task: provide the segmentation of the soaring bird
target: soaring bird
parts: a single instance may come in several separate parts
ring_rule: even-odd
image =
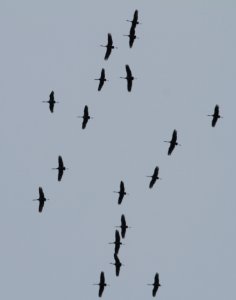
[[[65,167],[61,156],[58,156],[58,166],[57,168],[53,168],[54,170],[58,170],[58,181],[61,181],[64,171],[65,169],[66,171],[66,167]]]
[[[159,171],[159,167],[155,167],[154,172],[152,176],[148,176],[146,177],[151,177],[152,178],[150,182],[149,187],[151,189],[155,183],[156,181],[156,180],[160,179],[158,176]]]
[[[138,20],[138,10],[135,10],[133,17],[133,20],[132,21],[128,20],[125,20],[132,23],[131,27],[134,27],[135,28],[137,24],[140,24]]]
[[[42,187],[39,187],[39,198],[37,199],[33,199],[33,201],[39,201],[39,206],[38,211],[41,213],[43,209],[45,201],[50,199],[46,199],[44,195],[44,193]]]
[[[121,235],[124,240],[125,237],[127,227],[128,228],[132,228],[128,226],[127,226],[124,214],[122,214],[121,219],[121,225],[119,226],[115,226],[121,228]]]
[[[223,117],[219,115],[219,107],[217,104],[214,109],[214,113],[212,115],[208,115],[208,116],[212,116],[213,117],[212,122],[212,127],[215,127],[216,123],[218,119],[219,118],[223,118]]]
[[[175,129],[173,132],[171,141],[163,141],[169,143],[170,143],[170,145],[168,151],[168,155],[172,155],[171,154],[174,149],[176,145],[177,145],[181,146],[179,145],[181,144],[177,143],[177,132]]]
[[[109,263],[112,264],[115,266],[116,275],[118,278],[119,275],[121,266],[123,265],[120,261],[117,254],[115,253],[114,252],[114,257],[115,263]]]
[[[109,81],[105,78],[105,70],[103,67],[102,69],[100,78],[94,80],[99,80],[98,92],[99,91],[101,90],[103,86],[105,81]]]
[[[100,274],[100,282],[97,284],[93,284],[95,285],[99,285],[99,289],[98,296],[101,297],[102,297],[103,292],[105,287],[109,285],[105,282],[105,276],[103,270]]]
[[[132,83],[134,79],[137,79],[133,77],[132,74],[131,70],[129,66],[129,65],[124,66],[126,67],[126,71],[127,75],[126,77],[121,77],[119,78],[126,79],[127,81],[127,89],[130,93],[132,88]]]
[[[114,252],[117,256],[120,248],[120,245],[122,245],[122,242],[120,242],[120,235],[118,230],[116,230],[115,233],[115,241],[108,244],[114,244],[115,246],[115,250]]]
[[[149,284],[147,285],[152,285],[153,287],[152,294],[154,298],[156,295],[156,293],[158,289],[161,285],[159,281],[159,275],[160,274],[156,273],[154,278],[154,282],[153,284]]]
[[[51,112],[52,114],[54,110],[54,104],[56,103],[60,103],[56,101],[55,102],[54,95],[54,91],[51,91],[50,95],[49,96],[49,100],[47,101],[41,101],[44,103],[49,103],[49,108]]]
[[[113,46],[113,42],[111,33],[108,33],[108,40],[107,45],[100,45],[101,47],[105,47],[107,48],[104,59],[107,60],[108,60],[109,57],[111,53],[112,49],[116,48],[117,50],[117,47]]]
[[[88,109],[88,108],[87,104],[84,108],[84,115],[82,116],[78,116],[79,118],[83,118],[82,127],[82,129],[85,129],[87,124],[88,120],[92,118],[93,117],[90,117]]]
[[[122,180],[120,183],[120,189],[118,192],[116,191],[113,192],[116,193],[120,194],[119,195],[118,202],[119,206],[121,204],[123,199],[125,195],[127,195],[126,191],[125,190],[124,182]]]
[[[136,28],[132,25],[130,29],[130,31],[128,35],[124,35],[124,36],[128,36],[129,38],[129,47],[132,48],[133,44],[135,39],[139,37],[136,36],[135,29]]]

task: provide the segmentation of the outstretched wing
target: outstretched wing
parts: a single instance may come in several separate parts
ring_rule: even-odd
[[[159,275],[160,274],[156,273],[154,279],[154,283],[155,285],[159,285],[160,284],[159,281]]]
[[[63,169],[64,167],[63,161],[61,155],[60,157],[59,155],[58,160],[59,169]]]
[[[88,118],[89,114],[88,109],[88,107],[87,104],[84,108],[84,118]]]
[[[149,186],[150,190],[154,185],[156,181],[156,178],[154,177],[153,176],[150,182]]]
[[[63,174],[63,169],[58,169],[58,181],[61,181]]]
[[[126,222],[124,214],[122,214],[121,219],[121,227],[126,227]]]
[[[88,121],[88,118],[84,118],[82,124],[82,129],[85,129]]]
[[[175,144],[171,142],[168,150],[168,155],[172,155],[171,154],[175,147]]]
[[[128,77],[132,77],[132,73],[130,68],[129,65],[124,66],[126,67],[127,78]]]
[[[174,130],[172,135],[172,139],[171,142],[175,144],[177,140],[177,132],[178,131]]]
[[[105,276],[103,270],[100,275],[100,285],[104,285],[105,281]]]
[[[127,89],[130,93],[131,92],[132,86],[132,79],[127,79]]]
[[[49,101],[53,101],[54,103],[54,91],[51,91],[50,95],[49,96]]]
[[[214,109],[214,115],[217,115],[218,117],[219,113],[219,106],[217,104]]]
[[[39,207],[38,211],[41,213],[43,209],[44,205],[44,201],[42,200],[43,201],[39,201]]]
[[[136,24],[138,20],[138,10],[135,10],[133,18],[133,22]]]
[[[44,193],[42,187],[39,187],[39,198],[45,198],[44,195]]]
[[[50,101],[49,104],[49,108],[51,112],[52,114],[54,110],[54,101]]]
[[[110,47],[113,45],[113,42],[111,33],[108,33],[108,42],[107,46]]]
[[[115,244],[120,244],[120,235],[118,230],[116,230],[115,235]]]
[[[123,194],[125,190],[124,183],[122,180],[120,183],[120,193],[122,193]]]
[[[104,59],[107,60],[108,60],[109,57],[111,53],[112,49],[112,48],[107,46],[107,48]]]

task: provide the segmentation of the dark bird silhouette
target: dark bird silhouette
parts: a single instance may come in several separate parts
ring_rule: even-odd
[[[125,237],[127,227],[128,228],[132,228],[128,226],[127,226],[124,214],[122,214],[121,219],[121,225],[119,226],[115,226],[121,228],[121,235],[124,240]]]
[[[120,235],[118,230],[116,230],[115,233],[115,241],[108,244],[114,244],[115,246],[115,250],[114,252],[117,256],[120,248],[120,244],[121,245],[124,243],[120,242]]]
[[[223,118],[223,117],[219,115],[219,107],[217,104],[214,109],[214,114],[210,115],[207,116],[212,116],[213,117],[212,122],[212,127],[215,127],[216,123],[218,119],[219,118]]]
[[[42,187],[39,187],[39,198],[37,199],[33,199],[33,201],[39,201],[39,206],[38,211],[41,213],[43,209],[45,201],[50,199],[46,199],[44,195],[44,193]]]
[[[120,194],[119,195],[118,202],[119,206],[121,204],[123,199],[125,195],[128,195],[125,190],[124,182],[122,180],[120,183],[120,189],[118,192],[116,191],[113,192],[116,193]]]
[[[137,24],[141,24],[140,23],[138,20],[138,10],[135,10],[133,17],[133,20],[132,21],[128,20],[125,20],[132,23],[131,27],[134,27],[135,28]]]
[[[100,275],[100,282],[97,284],[97,283],[93,285],[98,285],[99,285],[99,289],[98,296],[101,297],[102,297],[103,292],[105,287],[109,285],[105,282],[105,276],[103,270]]]
[[[61,156],[58,156],[58,167],[56,168],[51,168],[54,170],[58,170],[58,181],[61,181],[64,171],[65,170],[67,169],[64,165],[63,161]]]
[[[135,39],[139,37],[137,37],[135,31],[135,27],[132,25],[130,29],[129,35],[125,35],[123,36],[128,36],[129,38],[129,47],[132,48],[133,44]]]
[[[92,118],[89,114],[88,108],[87,104],[84,108],[84,115],[82,116],[78,116],[79,118],[83,118],[82,127],[82,129],[85,129],[88,121],[89,119],[93,119]]]
[[[94,80],[99,80],[98,92],[99,91],[101,90],[103,86],[105,81],[109,81],[105,78],[105,69],[103,68],[101,72],[101,74],[100,78]]]
[[[115,266],[116,275],[118,278],[119,275],[121,266],[123,265],[120,261],[117,254],[115,253],[114,252],[114,257],[115,263],[109,263],[112,264]]]
[[[56,101],[55,102],[54,95],[54,91],[52,91],[49,96],[49,100],[47,101],[41,101],[44,103],[49,103],[49,108],[52,114],[54,111],[54,107],[55,103],[60,103]]]
[[[152,285],[153,287],[152,294],[154,298],[156,295],[156,293],[158,289],[161,285],[159,281],[159,275],[160,274],[156,273],[154,278],[154,282],[153,284],[149,284],[147,285]]]
[[[160,179],[158,175],[159,171],[159,167],[155,167],[154,172],[152,176],[148,176],[146,177],[151,177],[152,178],[150,182],[149,187],[151,189],[155,183],[156,181],[156,180]]]
[[[107,60],[108,60],[109,57],[112,51],[112,49],[116,49],[115,48],[117,49],[117,47],[113,46],[113,43],[112,36],[109,32],[108,35],[108,40],[107,45],[100,45],[101,47],[105,47],[107,48],[104,59]]]
[[[171,141],[163,141],[169,143],[170,143],[170,145],[168,151],[168,155],[172,155],[171,154],[175,147],[177,145],[182,146],[178,143],[177,142],[177,132],[175,129],[173,132]]]
[[[132,83],[134,79],[137,79],[133,77],[132,74],[130,67],[128,65],[124,66],[126,67],[126,71],[127,75],[126,77],[121,77],[119,78],[126,79],[127,81],[127,89],[130,93],[132,88]]]

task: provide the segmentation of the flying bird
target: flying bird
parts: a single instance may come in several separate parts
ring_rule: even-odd
[[[120,248],[120,244],[121,245],[124,243],[120,242],[120,235],[118,230],[116,230],[115,233],[115,241],[108,244],[114,244],[115,246],[115,250],[114,252],[117,256]]]
[[[178,143],[177,142],[177,132],[175,129],[173,132],[171,141],[163,141],[169,143],[170,143],[170,145],[168,151],[168,155],[172,155],[171,154],[175,147],[177,145],[182,146]]]
[[[133,18],[132,22],[131,20],[125,20],[132,23],[131,27],[134,27],[135,28],[137,24],[141,24],[140,23],[138,20],[138,10],[135,10],[133,17]]]
[[[151,177],[152,178],[150,182],[149,187],[151,189],[155,183],[156,181],[156,180],[160,179],[158,175],[159,171],[159,167],[155,167],[154,172],[152,176],[148,176],[146,177]]]
[[[55,102],[54,95],[54,91],[51,91],[50,95],[49,96],[49,100],[47,101],[41,101],[44,103],[49,103],[49,108],[52,114],[54,111],[54,107],[55,103],[60,103],[56,101]]]
[[[67,169],[64,165],[63,161],[61,156],[58,156],[58,167],[56,168],[51,168],[54,170],[58,170],[58,181],[61,181],[64,171],[65,170]]]
[[[159,281],[159,275],[160,274],[156,273],[154,278],[154,282],[153,284],[149,284],[147,285],[152,285],[153,287],[152,294],[154,298],[156,295],[156,293],[158,289],[161,285]]]
[[[102,297],[103,292],[105,287],[109,285],[105,282],[105,276],[103,270],[100,274],[100,282],[93,285],[99,285],[99,289],[98,296],[101,297]]]
[[[116,48],[117,50],[117,47],[113,46],[113,42],[111,33],[108,33],[108,40],[107,45],[100,45],[101,47],[105,47],[107,48],[104,59],[107,60],[108,60],[109,57],[112,51],[112,49]]]
[[[105,81],[109,81],[105,78],[105,70],[103,67],[102,69],[100,78],[94,80],[99,80],[98,92],[99,91],[101,90],[103,86]]]
[[[135,39],[139,37],[136,36],[135,29],[135,28],[136,27],[132,26],[131,25],[130,32],[128,35],[124,35],[124,36],[128,36],[129,38],[129,47],[132,48],[133,44]]]
[[[115,266],[116,275],[118,278],[119,275],[121,266],[123,265],[120,261],[117,254],[115,253],[114,252],[114,257],[115,263],[109,263],[112,264]]]
[[[37,199],[33,199],[33,201],[39,201],[39,206],[38,211],[41,213],[43,209],[45,201],[50,199],[46,199],[44,195],[44,193],[42,187],[39,187],[39,198]]]
[[[117,192],[118,191],[114,191],[114,193],[117,193],[119,194],[118,201],[119,206],[121,204],[123,199],[125,195],[128,195],[125,190],[124,182],[122,180],[120,183],[120,190]]]
[[[137,79],[133,77],[131,70],[129,66],[129,65],[124,66],[126,67],[126,71],[127,75],[126,77],[121,77],[119,78],[126,79],[127,81],[127,89],[130,93],[132,88],[132,83],[134,79]]]
[[[217,104],[214,109],[214,113],[212,115],[208,115],[208,116],[212,116],[213,117],[212,122],[212,127],[215,127],[216,123],[218,119],[219,118],[223,118],[223,117],[219,115],[219,107]]]
[[[88,121],[89,119],[93,119],[92,118],[89,114],[88,108],[87,104],[84,108],[84,115],[82,116],[78,116],[79,118],[83,118],[82,127],[82,129],[85,129]]]
[[[119,226],[115,226],[121,228],[121,235],[124,240],[125,237],[127,227],[128,228],[132,228],[128,226],[127,226],[124,214],[122,214],[121,219],[121,225]]]

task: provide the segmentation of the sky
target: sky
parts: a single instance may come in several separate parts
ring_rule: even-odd
[[[103,299],[152,299],[151,288],[147,283],[152,283],[156,272],[160,275],[161,286],[156,297],[164,300],[235,299],[236,205],[234,197],[234,174],[236,145],[233,133],[235,116],[236,44],[235,1],[204,0],[114,1],[103,0],[97,1],[44,1],[0,1],[0,30],[1,42],[0,69],[1,197],[0,224],[1,245],[0,250],[0,298],[6,300],[98,299],[98,287],[91,284],[99,282],[100,271],[104,271],[108,287],[104,290]],[[115,239],[115,225],[120,225],[120,218],[123,213],[130,228],[118,255],[124,265],[118,278],[112,265],[114,246],[107,244]],[[133,18],[134,9],[138,9],[141,24],[136,27],[137,37],[131,50],[128,45],[128,38],[122,35],[129,33],[130,24],[124,20]],[[162,141],[170,139],[174,128],[178,133],[178,140],[181,146],[175,148],[171,156],[167,155],[168,145]],[[118,77],[124,76],[127,63],[135,76],[132,92],[127,93],[126,82]],[[104,60],[105,50],[99,44],[106,44],[109,31],[117,48],[113,51],[108,61]],[[38,197],[39,185],[43,188],[47,200],[42,214],[38,214],[38,203],[31,200]],[[56,167],[59,154],[63,159],[67,169],[61,182],[57,181]],[[81,129],[82,120],[76,117],[82,114],[85,104],[94,118],[89,121],[85,130]],[[161,179],[150,191],[148,175],[152,175],[155,166],[159,166]],[[116,191],[123,179],[128,195],[118,207]],[[212,113],[217,103],[223,118],[218,120],[215,128],[211,128],[211,118],[206,116]],[[107,81],[101,92],[97,91],[98,82],[93,80],[99,77],[102,67],[106,70]],[[43,101],[47,101],[53,89],[57,103],[53,115]]]

